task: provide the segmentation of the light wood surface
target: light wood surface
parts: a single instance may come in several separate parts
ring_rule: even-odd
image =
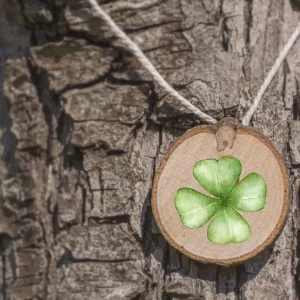
[[[289,198],[289,184],[287,172],[285,165],[272,143],[261,133],[250,127],[238,127],[234,148],[217,151],[217,145],[215,136],[216,126],[201,126],[193,129],[184,134],[167,153],[160,166],[155,177],[152,195],[152,207],[154,216],[162,233],[169,243],[178,250],[193,259],[201,262],[222,264],[227,265],[241,262],[256,255],[274,240],[282,227],[287,213]],[[239,212],[248,222],[251,228],[251,237],[242,243],[233,243],[225,245],[214,244],[207,239],[207,230],[209,222],[200,228],[196,229],[188,229],[181,224],[174,203],[174,198],[178,189],[184,187],[192,188],[203,193],[208,194],[198,183],[194,177],[192,172],[194,164],[199,160],[211,158],[219,159],[223,156],[234,156],[242,162],[242,168],[241,179],[251,172],[259,173],[265,180],[267,184],[267,196],[265,208],[261,211],[253,213]]]

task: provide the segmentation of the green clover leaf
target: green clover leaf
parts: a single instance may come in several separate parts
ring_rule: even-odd
[[[236,210],[247,212],[255,212],[263,209],[266,202],[267,185],[262,176],[256,173],[250,173],[238,183],[242,168],[240,161],[236,158],[228,156],[224,156],[218,160],[212,159],[201,160],[194,165],[193,172],[195,178],[202,187],[214,197],[208,196],[190,188],[182,188],[177,191],[175,198],[175,205],[181,221],[183,225],[189,228],[198,228],[202,226],[212,219],[207,232],[208,241],[219,244],[237,243],[242,242],[249,238],[251,231],[249,224]]]

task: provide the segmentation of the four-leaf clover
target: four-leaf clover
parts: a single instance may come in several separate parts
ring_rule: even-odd
[[[212,159],[201,160],[194,165],[193,172],[195,178],[202,187],[214,197],[208,196],[190,188],[182,188],[177,191],[175,198],[175,205],[181,221],[183,225],[189,228],[198,228],[204,225],[212,218],[212,220],[208,228],[207,235],[209,241],[219,244],[227,244],[231,242],[236,243],[244,241],[249,238],[251,231],[248,223],[236,210],[247,212],[255,212],[264,208],[266,201],[267,186],[262,176],[256,173],[251,173],[238,182],[242,169],[240,161],[234,157],[224,156],[218,160]]]

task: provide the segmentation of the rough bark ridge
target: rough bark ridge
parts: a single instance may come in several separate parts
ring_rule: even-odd
[[[264,98],[253,120],[253,124],[272,140],[288,165],[293,192],[289,216],[284,229],[274,244],[254,259],[240,266],[227,268],[200,264],[190,260],[170,247],[160,234],[153,219],[149,204],[153,175],[162,157],[172,142],[187,129],[199,124],[197,119],[157,87],[148,75],[92,12],[86,1],[44,0],[0,0],[1,83],[0,120],[0,278],[1,284],[0,299],[136,299],[256,299],[295,299],[300,296],[299,232],[300,138],[300,42],[295,45]],[[166,79],[195,105],[217,118],[242,114],[249,105],[282,46],[294,29],[300,17],[300,1],[218,0],[200,0],[114,1],[100,0],[101,4],[142,49]]]

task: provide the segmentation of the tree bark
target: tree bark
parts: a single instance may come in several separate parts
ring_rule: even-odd
[[[107,300],[130,299],[134,300],[179,299],[297,299],[300,295],[299,241],[300,125],[300,42],[296,43],[264,97],[251,124],[270,138],[284,158],[289,170],[292,193],[290,209],[285,226],[275,243],[252,260],[238,266],[226,268],[194,262],[172,248],[161,235],[152,216],[150,201],[153,176],[163,156],[175,140],[187,130],[202,123],[179,103],[159,88],[147,73],[92,11],[86,0],[67,1],[63,0],[0,0],[1,84],[0,119],[0,283],[0,300],[11,299],[100,299]],[[243,116],[279,53],[300,19],[300,5],[298,0],[259,1],[255,0],[174,0],[114,1],[100,0],[99,2],[118,24],[140,47],[170,84],[195,105],[217,119],[227,116]]]

